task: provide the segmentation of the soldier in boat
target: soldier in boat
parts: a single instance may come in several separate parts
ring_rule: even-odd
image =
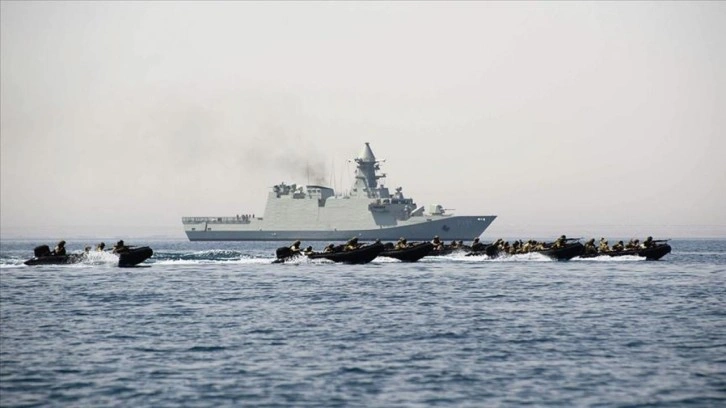
[[[584,253],[585,255],[596,254],[598,253],[598,249],[595,245],[595,240],[596,239],[592,238],[586,242],[584,246]]]
[[[403,249],[408,248],[407,240],[405,238],[401,237],[398,241],[396,245],[395,244],[395,249]]]
[[[471,250],[475,252],[482,251],[485,249],[485,245],[481,243],[478,237],[475,237],[473,241],[471,246]]]
[[[434,246],[434,250],[435,250],[439,251],[444,249],[444,247],[443,243],[439,238],[438,236],[434,236],[432,243]]]
[[[324,249],[323,252],[326,253],[330,253],[334,252],[334,249],[335,247],[333,243],[329,243]]]
[[[291,252],[293,254],[301,252],[300,246],[301,244],[302,243],[298,240],[297,240],[289,247]]]
[[[644,241],[642,245],[643,248],[649,248],[655,245],[652,236],[648,236]]]
[[[608,241],[604,239],[606,238],[601,237],[600,242],[599,240],[599,245],[598,249],[600,253],[604,253],[612,251],[611,250],[608,244]]]
[[[314,252],[312,246],[308,246],[303,252],[303,254],[307,256],[308,255],[312,254]]]
[[[638,249],[640,245],[639,244],[639,240],[634,238],[631,238],[627,245],[626,244],[625,249],[631,250],[634,249]]]
[[[527,242],[523,244],[522,249],[522,253],[529,253],[532,249],[533,245],[532,244],[532,240],[528,240]]]
[[[567,239],[565,235],[561,235],[555,242],[552,247],[552,249],[557,249],[564,248],[566,244]]]
[[[616,252],[619,252],[624,250],[624,247],[623,242],[621,239],[617,244],[613,245],[612,250]]]
[[[102,252],[103,250],[104,252],[105,244],[103,241],[96,246],[96,251]]]
[[[348,241],[344,249],[345,251],[349,251],[357,249],[361,246],[358,242],[358,238],[356,237],[354,237]]]
[[[66,255],[66,249],[65,247],[66,241],[62,240],[60,241],[59,241],[54,249],[51,254],[54,255],[61,256]]]
[[[113,248],[112,252],[116,254],[121,253],[128,252],[130,248],[128,248],[130,247],[125,245],[123,240],[119,240]]]

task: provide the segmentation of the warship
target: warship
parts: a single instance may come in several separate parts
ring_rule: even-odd
[[[353,187],[345,194],[336,194],[333,188],[321,185],[311,185],[301,186],[283,183],[273,186],[268,196],[263,216],[243,215],[220,217],[183,217],[182,222],[189,241],[287,241],[302,240],[325,241],[344,241],[356,236],[361,240],[396,240],[404,236],[409,240],[431,240],[435,235],[444,240],[471,240],[480,236],[495,219],[495,215],[458,216],[451,214],[441,205],[419,206],[410,198],[405,197],[400,186],[392,194],[379,180],[386,177],[380,170],[380,163],[372,152],[369,143],[365,143],[363,150],[354,160],[357,165]]]

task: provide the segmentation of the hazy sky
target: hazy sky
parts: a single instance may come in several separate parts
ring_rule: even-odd
[[[348,189],[353,167],[345,161],[356,156],[367,141],[384,165],[389,187],[399,186],[419,204],[441,204],[460,215],[499,215],[484,237],[507,236],[601,235],[726,236],[726,2],[561,2],[371,2],[26,2],[2,1],[0,13],[1,136],[0,233],[1,237],[146,236],[154,234],[183,238],[182,216],[262,214],[269,187],[282,181],[304,183],[318,175],[341,189]]]

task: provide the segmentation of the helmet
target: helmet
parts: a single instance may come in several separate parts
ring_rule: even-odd
[[[123,240],[119,240],[117,243],[117,246],[122,246],[124,245],[124,241]]]
[[[402,238],[401,241],[402,243],[406,243],[408,241],[404,238]]]
[[[103,242],[102,242],[98,245],[100,248],[104,248],[105,247],[105,243]]]
[[[331,243],[327,245],[328,248],[332,248],[335,246],[333,245],[335,244]]]
[[[295,245],[299,245],[302,243],[298,240],[297,240],[292,244]]]
[[[312,251],[312,246],[308,246],[306,249],[306,251]]]
[[[65,245],[66,241],[64,240],[62,240],[58,242],[58,245]]]
[[[566,239],[566,236],[565,235],[561,235],[560,238],[561,239]]]
[[[473,240],[475,242],[479,242],[479,238],[478,237]]]

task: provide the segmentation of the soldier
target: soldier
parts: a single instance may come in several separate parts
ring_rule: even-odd
[[[301,251],[300,247],[301,243],[299,240],[296,240],[290,247],[291,253],[293,253],[295,254],[300,252]]]
[[[565,235],[561,235],[555,242],[552,247],[554,249],[564,248],[566,244],[566,241],[567,239]]]
[[[623,242],[621,239],[617,244],[613,245],[612,250],[616,252],[619,252],[624,250],[624,247]]]
[[[62,240],[58,242],[58,243],[52,252],[52,256],[53,255],[61,256],[66,255],[66,249],[65,247],[66,241]]]
[[[102,252],[103,250],[104,252],[105,244],[103,241],[96,246],[96,251]]]
[[[334,252],[334,245],[332,242],[325,247],[323,252],[326,253],[330,253]]]
[[[610,247],[609,249],[608,241],[601,237],[599,244],[599,248],[598,249],[600,253],[610,252]]]
[[[644,241],[642,245],[644,249],[645,248],[649,248],[653,246],[654,246],[654,244],[652,236],[648,236]]]
[[[443,248],[443,244],[440,240],[438,236],[434,236],[432,243],[434,246],[434,250],[442,250]]]
[[[129,247],[125,245],[123,240],[119,240],[115,246],[113,248],[112,252],[117,254],[120,253],[127,252],[129,251]]]
[[[524,253],[528,253],[532,250],[533,244],[532,245],[533,241],[532,240],[528,240],[522,247],[522,252]]]
[[[502,247],[502,251],[508,254],[510,254],[510,245],[508,241],[505,241],[503,246]]]
[[[346,245],[344,249],[347,251],[358,249],[360,246],[358,243],[358,238],[356,237],[354,237],[346,243]]]
[[[595,241],[594,237],[586,242],[584,248],[584,252],[586,255],[593,254],[597,254],[598,252],[594,242]]]
[[[627,250],[633,249],[637,249],[638,246],[637,241],[636,239],[632,238],[631,238],[628,243],[628,244],[625,245],[625,249],[629,249]]]
[[[308,246],[303,252],[304,255],[309,255],[313,253],[314,252],[312,246]]]
[[[401,237],[398,241],[395,247],[395,249],[404,249],[408,247],[407,241],[405,238]]]
[[[479,251],[483,251],[485,248],[485,247],[480,241],[478,237],[476,237],[473,241],[471,246],[471,250],[475,252]]]

